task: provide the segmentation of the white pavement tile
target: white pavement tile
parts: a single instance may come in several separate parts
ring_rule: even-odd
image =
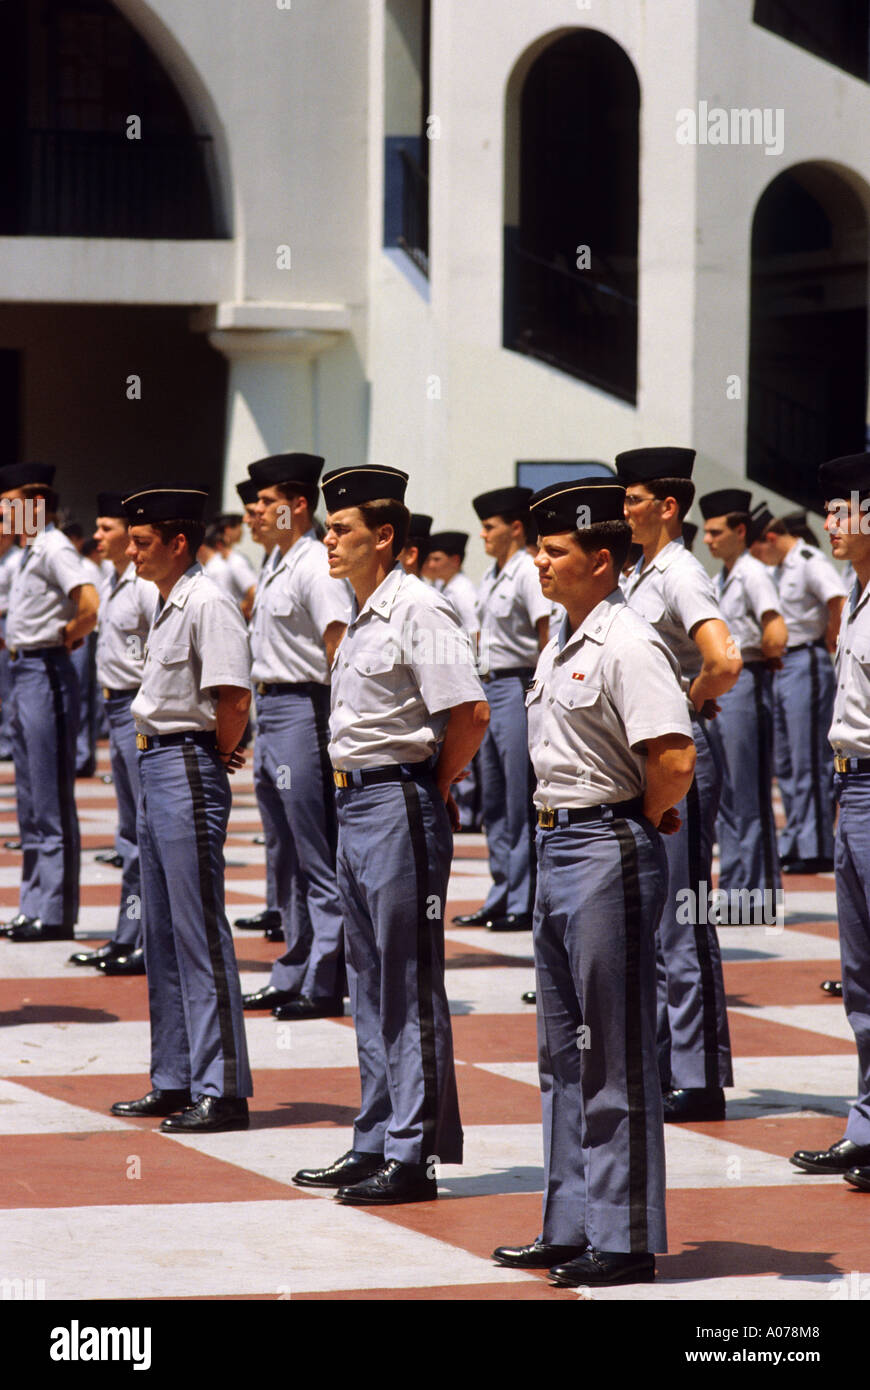
[[[0,1131],[3,1135],[52,1134],[117,1130],[131,1128],[124,1121],[58,1100],[7,1080],[0,1080]]]
[[[521,993],[535,985],[531,964],[527,971],[520,967],[504,966],[446,970],[446,984],[451,1014],[456,1015],[487,1013],[512,1014],[533,1014],[533,1010],[521,1000]]]
[[[765,1056],[736,1058],[734,1064],[736,1086],[726,1092],[729,1114],[736,1118],[744,1114],[804,1111],[842,1116],[855,1095],[858,1062],[854,1056],[843,1054],[834,1056]],[[835,1132],[831,1142],[842,1135]]]
[[[719,928],[718,935],[723,961],[756,960],[793,960],[836,959],[839,953],[838,941],[809,932],[802,932],[799,927],[787,927],[783,930],[751,927]]]
[[[445,930],[446,939],[460,944],[484,948],[497,954],[526,959],[530,962],[530,968],[533,968],[533,946],[531,931],[509,932],[493,932],[480,928],[457,928],[448,925]]]
[[[831,1038],[852,1042],[855,1036],[843,1008],[834,1003],[796,1005],[771,1005],[756,1007],[732,1007],[731,1012],[772,1023],[810,1030]]]
[[[460,1249],[368,1213],[335,1203],[300,1199],[289,1201],[86,1207],[0,1212],[0,1242],[3,1276],[44,1278],[47,1299],[61,1300],[128,1298],[172,1298],[272,1292],[287,1299],[300,1292],[390,1287],[516,1283],[533,1277],[524,1272],[506,1270]]]
[[[777,1302],[832,1301],[844,1298],[849,1290],[849,1276],[833,1273],[812,1277],[786,1276],[743,1276],[690,1280],[671,1280],[659,1278],[653,1283],[612,1288],[577,1291],[580,1299],[593,1301],[667,1301],[742,1302],[755,1300]],[[727,1349],[725,1342],[711,1339],[694,1343],[686,1349],[717,1350]],[[759,1340],[759,1349],[776,1350],[775,1342]],[[811,1352],[814,1348],[813,1339],[806,1338],[800,1349]],[[796,1319],[794,1325],[810,1326],[809,1316]],[[790,1349],[795,1348],[795,1343],[789,1343]],[[743,1326],[735,1320],[734,1326]]]
[[[716,1138],[683,1126],[665,1125],[667,1181],[668,1189],[731,1188],[817,1184],[842,1184],[842,1177],[800,1173],[788,1163],[788,1154],[776,1155]]]

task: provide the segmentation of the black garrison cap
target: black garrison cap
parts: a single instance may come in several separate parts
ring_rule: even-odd
[[[847,497],[852,491],[870,491],[870,452],[840,457],[823,463],[818,471],[819,483],[825,500]]]
[[[473,506],[477,515],[482,521],[494,516],[527,510],[534,490],[527,487],[511,486],[488,491],[473,499]]]
[[[685,548],[691,551],[695,539],[697,535],[698,529],[697,525],[687,521],[682,522],[682,536]]]
[[[408,535],[409,540],[429,540],[433,518],[425,514],[411,513]]]
[[[624,506],[625,488],[619,481],[602,478],[589,478],[555,483],[534,494],[530,503],[530,512],[540,535],[544,536],[582,529],[599,522],[618,520],[624,521]]]
[[[111,492],[100,492],[97,496],[97,515],[112,518],[121,518],[126,519],[126,513],[123,500],[123,494]]]
[[[404,504],[405,492],[409,475],[401,470],[385,465],[368,464],[355,467],[349,467],[332,470],[323,477],[321,486],[327,511],[333,512],[377,500],[391,500]]]
[[[252,505],[258,501],[258,487],[251,477],[242,481],[236,485],[236,490],[238,495],[244,506]]]
[[[456,555],[464,558],[469,538],[468,533],[456,531],[445,531],[429,535],[430,554],[435,551],[441,551],[448,555]]]
[[[662,447],[642,448],[625,451],[616,456],[615,467],[620,481],[626,485],[645,482],[661,478],[676,478],[691,479],[695,458],[695,451],[688,448],[666,446]]]
[[[706,494],[699,499],[698,504],[704,520],[733,513],[749,513],[751,506],[751,492],[734,488],[728,488],[719,490]]]
[[[0,470],[0,491],[6,491],[34,484],[52,485],[56,470],[54,465],[37,462],[26,462],[8,465]]]
[[[297,485],[307,487],[317,486],[325,460],[322,457],[300,452],[290,452],[265,457],[249,465],[248,471],[251,478],[259,489],[272,485]]]
[[[208,495],[206,490],[192,488],[165,488],[144,490],[123,498],[124,510],[131,525],[148,524],[172,520],[202,521]]]
[[[747,544],[751,545],[762,537],[775,519],[766,502],[759,502],[751,511],[751,522],[747,531],[746,540]]]

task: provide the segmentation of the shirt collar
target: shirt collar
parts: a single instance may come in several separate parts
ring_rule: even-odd
[[[199,562],[194,562],[176,582],[165,602],[160,604],[160,616],[171,605],[183,610],[188,598],[191,585],[194,579],[204,572]]]
[[[683,540],[679,537],[667,543],[651,562],[644,564],[644,557],[640,555],[635,570],[631,573],[641,578],[654,569],[665,571],[678,557],[680,553],[685,551]]]
[[[557,638],[558,649],[562,652],[577,645],[582,641],[589,640],[599,645],[604,643],[611,625],[619,609],[626,605],[626,599],[621,589],[617,587],[593,608],[580,625],[573,633],[569,633],[567,613],[563,620]]]
[[[366,613],[370,612],[388,621],[394,604],[398,596],[404,580],[409,577],[397,560],[392,569],[381,583],[365,602],[363,609],[359,611],[355,594],[352,601],[352,608],[349,626],[354,626]]]
[[[276,546],[277,556],[269,576],[270,579],[282,569],[291,572],[303,554],[309,547],[312,542],[318,543],[315,530],[311,528],[298,538],[296,542],[282,555]]]

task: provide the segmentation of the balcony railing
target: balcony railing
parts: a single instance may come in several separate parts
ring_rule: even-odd
[[[144,134],[142,140],[129,140],[124,133],[40,130],[0,138],[0,152],[6,152],[7,183],[0,207],[0,235],[185,239],[209,239],[226,234],[218,224],[212,190],[216,185],[211,137]]]
[[[402,169],[402,218],[399,244],[414,261],[423,274],[429,276],[429,176],[405,148],[398,151]]]
[[[599,269],[575,270],[519,247],[511,231],[505,244],[504,346],[537,358],[633,404],[637,401],[637,296],[633,281],[619,277],[599,260]]]

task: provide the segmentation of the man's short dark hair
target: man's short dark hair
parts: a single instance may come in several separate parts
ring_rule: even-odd
[[[44,499],[46,513],[53,515],[57,513],[60,501],[58,493],[46,484],[39,483],[25,484],[21,489],[23,500],[32,500],[40,497]]]
[[[358,508],[366,526],[373,533],[380,525],[391,524],[394,532],[392,555],[394,561],[407,544],[411,513],[403,504],[393,499],[377,499],[358,504]]]
[[[184,519],[177,519],[149,523],[158,534],[163,544],[168,545],[177,534],[185,537],[192,562],[195,560],[197,552],[202,544],[205,536],[206,529],[203,522]]]
[[[683,478],[658,478],[660,479],[644,480],[641,485],[645,486],[654,498],[660,501],[672,496],[677,503],[680,522],[684,519],[694,499],[695,493],[695,487],[692,480]]]
[[[308,505],[309,513],[313,516],[319,498],[319,488],[315,485],[307,486],[300,484],[274,484],[276,491],[288,501],[292,501],[295,497],[302,497]]]
[[[606,549],[610,552],[614,571],[614,580],[618,578],[627,557],[631,543],[631,527],[627,521],[612,520],[595,523],[574,532],[574,538],[586,555],[597,550]]]
[[[726,524],[731,531],[735,530],[742,524],[745,528],[746,536],[748,537],[752,523],[752,518],[750,514],[745,512],[730,512],[725,516]]]
[[[205,528],[204,537],[204,544],[211,549],[217,549],[218,543],[222,541],[224,528],[219,522],[213,522]]]

